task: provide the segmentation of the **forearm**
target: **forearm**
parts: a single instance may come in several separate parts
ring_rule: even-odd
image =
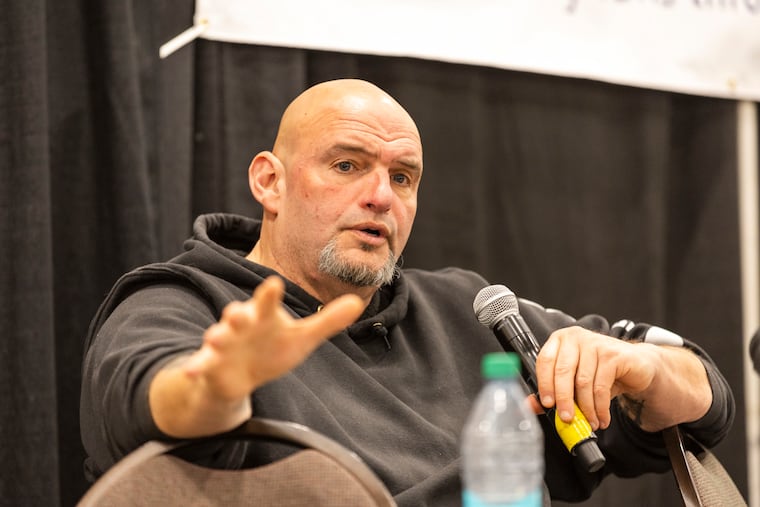
[[[713,394],[704,365],[700,359],[691,350],[684,348],[640,343],[641,351],[655,366],[655,374],[648,388],[638,393],[628,393],[621,395],[619,402],[627,415],[646,431],[658,431],[676,424],[686,423],[698,420],[708,412],[713,400]]]
[[[169,363],[157,373],[149,387],[149,403],[152,416],[157,427],[166,435],[177,438],[192,438],[210,435],[230,430],[246,421],[252,414],[249,396],[239,399],[222,399],[212,393],[204,375],[191,374],[183,367],[190,357],[184,356]]]

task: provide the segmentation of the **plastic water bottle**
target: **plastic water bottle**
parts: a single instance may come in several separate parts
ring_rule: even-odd
[[[474,403],[463,430],[461,442],[462,461],[463,507],[533,507],[542,505],[544,461],[543,456],[543,433],[536,416],[528,404],[526,391],[520,381],[520,359],[515,353],[492,353],[484,356],[481,365],[482,374],[486,382]]]

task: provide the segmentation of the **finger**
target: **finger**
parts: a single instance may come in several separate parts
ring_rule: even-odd
[[[223,308],[219,322],[227,325],[234,329],[238,329],[242,326],[246,316],[246,309],[244,303],[240,301],[232,301]]]
[[[570,423],[574,417],[575,407],[575,378],[577,371],[579,356],[579,345],[577,340],[571,333],[565,333],[560,341],[560,345],[557,352],[557,357],[554,370],[554,390],[556,402],[556,410],[562,421]]]
[[[280,277],[272,275],[259,284],[254,291],[251,298],[245,301],[233,301],[227,304],[223,310],[220,323],[229,325],[231,331],[239,331],[244,329],[249,325],[264,321],[271,317],[279,310],[284,294],[284,283]]]
[[[222,353],[234,345],[235,329],[231,323],[231,318],[225,317],[224,319],[209,326],[203,333],[203,340],[200,349],[208,349],[208,353],[213,353],[217,354]],[[238,302],[238,307],[229,311],[231,314],[240,313],[243,307]],[[236,318],[233,314],[232,321]]]
[[[541,404],[538,400],[535,394],[530,394],[526,399],[526,401],[533,412],[538,415],[543,414],[545,411]]]
[[[357,295],[347,294],[335,299],[326,305],[317,313],[300,320],[299,322],[304,340],[313,348],[351,324],[359,317],[364,309],[364,303]]]
[[[593,430],[597,429],[599,425],[597,413],[595,394],[596,376],[598,365],[597,349],[590,346],[589,350],[581,351],[578,367],[575,377],[575,400],[581,411],[586,417]]]
[[[549,408],[553,407],[555,403],[554,384],[554,374],[556,361],[560,343],[557,336],[551,335],[539,352],[536,361],[536,366],[537,386],[541,403],[545,408]]]
[[[612,396],[612,387],[616,380],[616,367],[610,362],[603,361],[599,363],[596,375],[594,389],[595,406],[600,428],[604,429],[608,427],[611,421],[610,409]]]
[[[285,287],[282,279],[278,276],[273,275],[266,278],[254,291],[252,299],[255,304],[257,315],[264,316],[271,315],[279,309],[283,299]]]

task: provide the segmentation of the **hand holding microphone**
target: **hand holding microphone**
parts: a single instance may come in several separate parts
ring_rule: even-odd
[[[479,321],[492,330],[506,350],[512,349],[520,355],[523,364],[530,374],[531,389],[537,393],[536,357],[539,351],[539,346],[531,331],[519,313],[517,299],[513,292],[503,285],[494,285],[483,288],[477,295],[472,306]],[[555,412],[554,421],[556,430],[568,450],[578,458],[583,468],[591,473],[599,470],[606,462],[596,442],[596,436],[587,420],[576,404],[574,417],[570,423],[564,423]]]

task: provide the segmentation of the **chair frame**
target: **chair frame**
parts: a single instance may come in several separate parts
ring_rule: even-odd
[[[100,505],[101,498],[108,490],[141,464],[152,458],[186,446],[216,440],[236,440],[260,437],[289,444],[297,444],[304,448],[316,450],[334,461],[360,483],[379,507],[396,507],[395,502],[385,486],[359,456],[334,440],[303,425],[291,422],[254,417],[236,429],[222,434],[203,438],[168,441],[149,441],[126,456],[99,478],[80,500],[76,507],[95,507]]]
[[[719,462],[712,452],[697,441],[682,432],[679,427],[676,425],[665,429],[662,432],[674,475],[685,507],[708,507],[708,505],[704,502],[696,485],[696,480],[693,470],[686,457],[689,452],[701,462],[705,456],[712,456],[719,465]],[[729,477],[726,471],[725,477]],[[735,484],[729,485],[735,488]]]

